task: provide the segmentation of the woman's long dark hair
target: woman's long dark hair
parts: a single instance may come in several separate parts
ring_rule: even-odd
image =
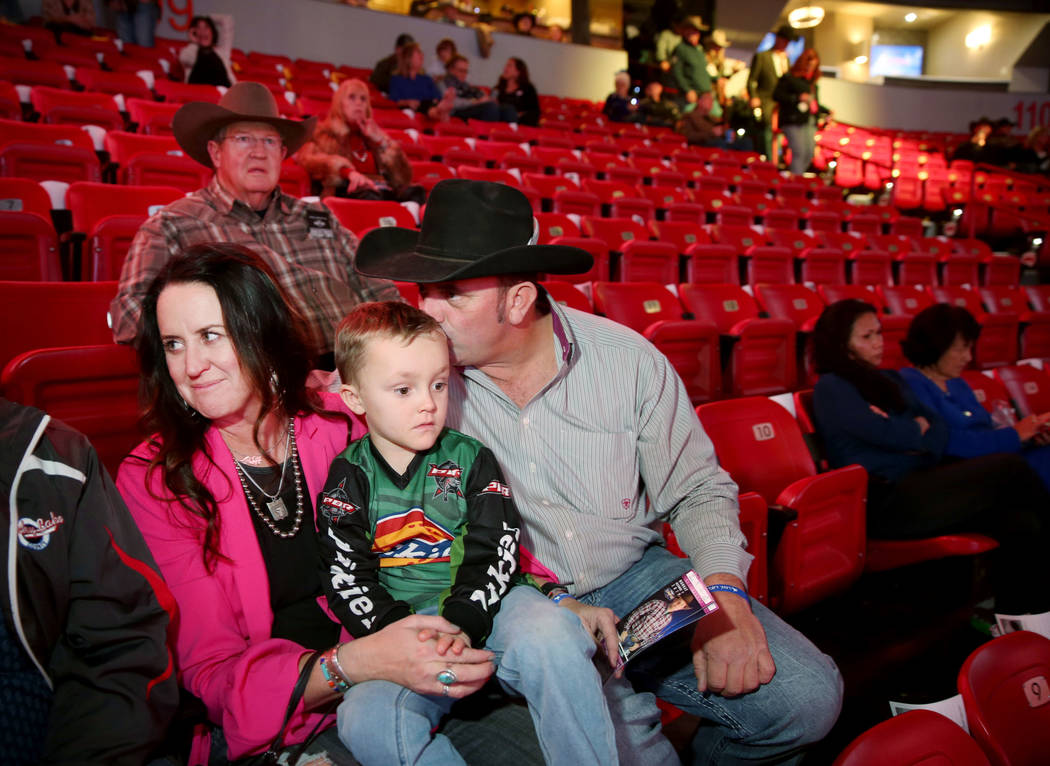
[[[845,299],[829,305],[822,313],[815,326],[813,334],[813,362],[818,374],[834,373],[853,384],[858,390],[864,400],[886,411],[901,412],[906,408],[905,401],[896,383],[868,362],[858,359],[850,352],[848,345],[854,325],[858,318],[866,314],[876,314],[875,308],[870,304],[858,299]]]
[[[217,559],[223,557],[219,549],[220,522],[216,499],[193,470],[193,458],[200,451],[214,464],[214,457],[207,452],[205,436],[211,422],[187,406],[170,377],[157,319],[157,299],[170,284],[202,283],[215,289],[222,310],[224,323],[243,372],[261,401],[260,412],[254,425],[253,438],[261,453],[265,451],[259,441],[259,430],[269,413],[284,417],[303,412],[320,412],[320,399],[305,386],[315,355],[302,317],[287,301],[270,268],[253,251],[234,243],[196,244],[168,262],[154,279],[144,299],[139,335],[136,340],[141,372],[140,395],[144,409],[142,422],[150,434],[154,450],[147,477],[158,469],[169,492],[179,503],[203,521],[203,555],[206,568],[212,572]]]
[[[205,23],[210,28],[212,35],[212,42],[210,48],[214,49],[219,45],[219,36],[217,27],[213,19],[208,16],[197,16],[190,20],[189,28],[191,29],[201,22]]]
[[[518,71],[517,84],[519,88],[530,84],[530,79],[528,67],[526,63],[523,59],[516,57],[512,57],[509,59],[515,62],[515,66]],[[497,89],[502,92],[505,92],[507,80],[501,76],[497,84]]]

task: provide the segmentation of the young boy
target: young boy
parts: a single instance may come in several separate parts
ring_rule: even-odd
[[[335,358],[343,383],[340,393],[350,409],[366,418],[370,431],[335,459],[316,509],[325,575],[323,581],[329,604],[354,638],[364,636],[412,613],[439,613],[462,630],[458,641],[493,652],[498,678],[527,701],[548,764],[618,763],[615,732],[598,673],[591,660],[596,644],[573,613],[557,606],[520,578],[518,563],[519,516],[492,452],[475,440],[445,427],[450,366],[446,335],[432,318],[407,304],[390,302],[360,304],[337,328]],[[338,710],[339,737],[362,764],[425,763],[464,763],[447,738],[431,732],[453,703],[445,685],[445,696],[425,696],[388,682],[376,681],[351,686]],[[451,641],[448,669],[437,674],[441,684],[454,684],[456,641]]]

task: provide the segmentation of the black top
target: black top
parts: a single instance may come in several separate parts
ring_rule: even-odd
[[[211,48],[200,48],[187,82],[191,84],[204,84],[217,86],[230,87],[231,83],[224,63],[218,54]]]
[[[304,481],[303,488],[303,521],[297,534],[289,539],[276,536],[254,510],[250,508],[251,517],[268,575],[271,608],[274,615],[271,637],[290,640],[311,649],[326,649],[338,640],[339,626],[322,611],[317,599],[322,596],[319,568],[320,555],[317,545],[313,506]],[[275,526],[284,533],[294,528],[297,501],[293,470],[289,460],[285,462],[284,487],[280,495],[288,514],[286,518],[274,521]],[[281,467],[253,467],[240,465],[257,483],[269,492],[275,492],[280,481]],[[261,513],[268,514],[267,499],[248,481],[248,489]]]
[[[513,106],[518,113],[517,123],[529,126],[538,126],[540,115],[540,106],[537,92],[531,83],[519,84],[516,90],[510,91],[504,90],[502,77],[497,87],[499,103]]]

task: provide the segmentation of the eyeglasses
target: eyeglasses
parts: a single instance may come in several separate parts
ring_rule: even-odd
[[[256,136],[238,133],[233,135],[227,136],[225,140],[232,142],[235,147],[240,150],[250,150],[256,148],[260,143],[266,151],[278,151],[282,145],[281,137],[268,135],[264,136]]]

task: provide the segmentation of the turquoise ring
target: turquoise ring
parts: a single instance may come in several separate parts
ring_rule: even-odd
[[[444,685],[451,685],[456,683],[458,679],[455,673],[449,668],[448,668],[437,673],[436,678],[438,682]]]

